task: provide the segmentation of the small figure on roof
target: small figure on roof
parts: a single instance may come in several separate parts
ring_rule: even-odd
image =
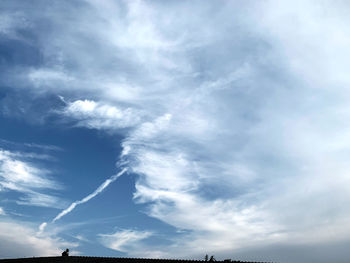
[[[66,250],[62,252],[62,257],[68,257],[69,255],[69,249],[67,248]]]

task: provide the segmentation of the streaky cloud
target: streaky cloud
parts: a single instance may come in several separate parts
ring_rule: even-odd
[[[128,252],[132,247],[132,250],[137,251],[140,247],[140,241],[148,238],[153,235],[153,233],[148,231],[140,231],[129,229],[125,230],[121,230],[116,232],[112,234],[100,234],[98,235],[101,243],[105,245],[107,247],[111,249],[124,252]]]
[[[27,161],[27,159],[42,159],[49,160],[50,156],[41,154],[21,152],[18,151],[14,152],[0,148],[0,188],[21,193],[25,195],[14,201],[18,204],[23,205],[47,207],[62,208],[62,203],[66,202],[52,194],[46,194],[42,192],[46,189],[56,190],[62,190],[63,186],[61,183],[49,177],[50,171],[42,167],[38,167],[35,163]]]
[[[79,245],[75,242],[68,242],[56,237],[49,235],[38,235],[35,228],[27,222],[24,221],[10,220],[0,222],[0,243],[2,244],[0,247],[0,252],[1,258],[9,258],[34,256],[52,256],[56,255],[63,249],[67,247],[73,248]]]
[[[6,215],[6,213],[2,207],[0,207],[0,215]]]
[[[64,216],[71,212],[76,206],[87,202],[96,196],[100,193],[113,182],[127,171],[127,168],[123,168],[118,174],[112,176],[105,181],[92,193],[88,195],[82,199],[78,201],[73,202],[69,207],[65,209],[56,216],[52,221],[52,223],[53,223],[60,219]]]
[[[14,89],[28,89],[35,94],[51,93],[62,94],[60,106],[51,106],[69,122],[74,119],[76,126],[124,134],[122,157],[132,172],[139,175],[136,181],[135,201],[147,205],[147,214],[188,233],[175,236],[171,245],[156,248],[169,256],[197,256],[211,250],[216,255],[230,255],[239,249],[277,244],[299,244],[314,245],[349,240],[349,223],[350,184],[348,154],[350,146],[349,125],[345,120],[350,118],[348,87],[350,83],[348,71],[350,60],[348,49],[350,38],[348,6],[341,1],[260,1],[227,1],[220,6],[212,1],[138,1],[106,1],[86,1],[87,5],[61,12],[49,7],[45,12],[31,13],[33,9],[26,11],[40,22],[49,20],[51,32],[62,37],[56,38],[40,30],[37,46],[39,50],[44,50],[44,63],[37,67],[25,67],[5,76]],[[88,201],[111,183],[107,181],[94,192],[81,200],[74,202],[59,214],[56,220],[70,212],[78,205]],[[2,30],[7,37],[12,37],[24,25],[18,25],[15,19],[7,18]],[[299,262],[292,253],[288,252],[292,262]],[[136,251],[133,247],[123,246],[123,250]],[[65,6],[68,1],[57,1],[57,5]],[[348,262],[348,253],[343,253],[344,262]],[[14,108],[20,107],[15,99]],[[33,21],[33,28],[40,29]],[[143,252],[152,251],[148,246]]]
[[[140,123],[144,113],[136,110],[129,107],[125,108],[107,105],[105,104],[96,102],[92,100],[77,100],[67,104],[62,113],[66,116],[73,119],[77,120],[77,126],[87,127],[97,129],[116,130],[116,129],[133,127]]]

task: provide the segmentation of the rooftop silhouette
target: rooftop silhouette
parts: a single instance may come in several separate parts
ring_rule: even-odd
[[[4,259],[0,259],[0,263],[62,263],[107,263],[204,263],[208,261],[202,260],[193,260],[171,259],[161,259],[139,258],[129,258],[107,257],[99,257],[77,256],[60,256],[56,257],[38,257],[26,258]],[[265,263],[263,262],[242,261],[230,260],[225,260],[221,261],[217,260],[216,263],[228,263],[226,262],[235,263]]]

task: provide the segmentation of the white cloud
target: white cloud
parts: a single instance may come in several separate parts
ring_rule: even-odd
[[[329,24],[337,25],[342,21],[335,17],[338,10],[331,10],[325,23],[321,21],[322,6],[309,14],[310,4],[293,5],[280,3],[280,8],[271,8],[272,2],[250,6],[251,11],[236,20],[231,15],[234,3],[212,14],[212,5],[205,3],[199,12],[202,17],[211,16],[213,22],[195,21],[187,18],[185,27],[169,8],[162,6],[151,8],[143,2],[126,4],[129,17],[123,22],[128,26],[121,28],[119,16],[109,16],[98,36],[111,44],[109,52],[127,56],[131,64],[142,72],[132,79],[124,80],[124,86],[119,86],[120,78],[115,78],[114,74],[121,74],[118,69],[105,75],[109,86],[103,85],[91,79],[99,102],[78,100],[68,105],[64,115],[77,119],[80,126],[107,130],[131,127],[123,143],[124,151],[123,158],[128,161],[132,171],[140,175],[136,185],[136,201],[151,204],[148,214],[181,229],[193,231],[176,242],[177,248],[168,252],[175,255],[187,245],[184,254],[192,255],[202,253],[197,247],[216,250],[221,253],[261,242],[300,242],[300,236],[313,225],[308,242],[334,241],[327,236],[327,225],[339,223],[350,215],[342,206],[335,206],[341,198],[348,200],[348,166],[343,152],[348,144],[346,134],[350,127],[343,121],[349,114],[345,92],[338,84],[347,84],[350,80],[341,72],[348,68],[339,52],[343,52],[347,29],[340,25],[335,34]],[[140,110],[148,115],[146,119],[140,118],[133,124],[118,105],[129,104],[131,112]],[[129,94],[132,87],[137,87],[137,95],[124,98],[118,93]],[[337,36],[326,41],[326,46],[319,44],[327,33]],[[186,12],[187,4],[178,4],[174,9]],[[109,11],[119,9],[113,3],[107,1]],[[97,12],[105,13],[105,5],[97,5]],[[332,86],[332,104],[327,95]],[[261,22],[257,10],[264,10]],[[185,31],[191,27],[195,28],[194,32]],[[99,63],[110,61],[102,58]],[[330,198],[330,192],[338,193]]]
[[[78,126],[84,126],[89,128],[102,129],[115,130],[119,128],[127,128],[132,127],[139,123],[143,114],[131,108],[120,109],[116,107],[103,104],[96,103],[95,101],[87,100],[77,100],[67,106],[64,111],[64,115],[78,120]]]
[[[0,208],[0,215],[6,215],[5,211],[4,210],[1,206]]]
[[[40,69],[36,69],[28,73],[28,77],[31,82],[36,86],[39,87],[41,86],[52,85],[52,83],[56,83],[69,82],[73,81],[73,78],[68,75],[64,72],[57,70]]]
[[[23,160],[28,157],[26,153],[22,154],[18,152],[12,152],[0,149],[0,185],[3,189],[20,192],[25,195],[15,202],[19,203],[17,204],[61,208],[64,203],[60,198],[48,194],[40,193],[40,190],[47,189],[51,189],[58,190],[62,189],[62,185],[59,183],[48,177],[49,171],[42,168],[35,167],[32,163]]]
[[[25,146],[32,148],[37,148],[42,150],[51,151],[63,151],[63,149],[57,146],[53,145],[48,145],[33,143],[24,143]]]
[[[60,209],[64,208],[67,204],[67,201],[63,200],[60,198],[52,195],[40,193],[35,191],[26,191],[25,194],[26,194],[24,197],[20,197],[16,202],[17,204],[24,205],[38,206],[45,207],[50,207]]]
[[[316,90],[325,88],[328,89],[332,86],[332,91],[337,91],[350,81],[346,73],[346,69],[349,65],[349,58],[350,54],[346,51],[346,47],[350,41],[350,31],[347,25],[350,22],[345,10],[349,9],[348,3],[341,1],[335,3],[331,1],[298,1],[294,3],[281,2],[276,5],[272,1],[268,1],[267,4],[262,6],[264,10],[260,29],[265,31],[266,34],[273,38],[273,42],[274,48],[278,49],[286,59],[285,63],[292,68],[292,72],[302,79]],[[271,9],[272,5],[276,8]]]
[[[131,230],[127,229],[129,230],[121,230],[116,232],[112,234],[99,234],[99,237],[102,244],[109,248],[123,252],[136,252],[137,254],[137,249],[141,247],[139,242],[152,236],[152,233],[147,231],[143,231]]]
[[[38,150],[45,153],[53,151],[63,151],[63,149],[57,146],[53,145],[47,145],[35,143],[20,143],[3,139],[0,139],[0,142],[1,148],[19,149],[23,149],[23,148],[27,150],[30,149],[31,151],[36,150]],[[23,153],[18,153],[19,157],[22,154],[26,154],[29,156],[33,156],[30,158],[34,158],[38,157],[40,159],[45,159],[45,155],[47,157],[49,156],[44,154],[43,158],[40,158],[41,154],[34,153],[32,152],[27,153],[21,152]],[[14,155],[17,154],[12,150],[11,154]]]
[[[80,241],[87,242],[91,243],[92,242],[88,240],[88,239],[81,235],[78,235],[74,236],[74,238]]]
[[[43,236],[37,235],[34,229],[29,225],[24,222],[0,222],[0,241],[2,245],[0,249],[0,257],[2,258],[42,256],[59,256],[63,249],[67,247],[75,247],[78,245],[74,243],[69,243],[57,238],[55,238],[48,236]]]
[[[8,183],[9,182],[20,185],[25,185],[31,188],[56,188],[54,182],[49,180],[44,177],[45,171],[32,166],[29,164],[19,160],[12,158],[10,153],[6,151],[0,151],[1,171],[1,177],[5,179]]]
[[[45,223],[44,221],[41,225],[40,223],[38,234],[42,234],[45,229],[47,225],[46,221]]]
[[[76,206],[87,202],[99,194],[112,183],[116,180],[128,170],[125,168],[124,168],[117,174],[112,176],[106,180],[93,192],[82,199],[74,202],[67,208],[65,209],[56,216],[52,221],[53,223],[72,211]],[[46,224],[45,226],[42,228],[45,228]],[[42,226],[44,224],[43,222]]]
[[[159,247],[154,250],[177,256],[180,250],[184,256],[204,254],[211,249],[213,253],[227,254],[236,249],[270,243],[298,244],[307,239],[308,244],[329,243],[346,238],[350,234],[347,224],[350,214],[347,208],[350,202],[348,151],[350,143],[348,134],[350,127],[346,121],[350,116],[348,86],[349,53],[347,49],[350,34],[348,24],[347,5],[342,2],[298,1],[294,3],[266,1],[260,3],[248,2],[229,2],[219,7],[210,1],[161,3],[140,1],[124,2],[120,5],[112,1],[97,2],[89,1],[92,8],[66,21],[65,14],[51,13],[53,29],[63,38],[45,39],[45,52],[56,55],[57,68],[64,67],[63,61],[70,62],[70,78],[49,68],[35,72],[28,70],[26,77],[39,84],[40,92],[58,92],[70,100],[61,113],[65,118],[74,119],[83,127],[113,131],[128,128],[124,135],[122,161],[139,175],[136,185],[135,200],[149,204],[148,214],[187,232],[173,241],[172,249]],[[137,234],[128,231],[105,236],[108,245],[127,251],[128,237],[138,243]],[[16,187],[10,180],[4,187]],[[73,203],[66,211],[70,212],[77,203]],[[95,41],[80,41],[88,38]],[[61,48],[57,55],[57,45]]]

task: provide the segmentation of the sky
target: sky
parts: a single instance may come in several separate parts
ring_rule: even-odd
[[[0,5],[0,258],[59,255],[67,247],[73,255],[201,259],[207,254],[220,259],[284,262],[349,262],[350,228],[350,95],[348,91],[350,84],[350,31],[349,2],[338,0],[255,1],[251,0],[218,1],[136,0],[1,0]]]

